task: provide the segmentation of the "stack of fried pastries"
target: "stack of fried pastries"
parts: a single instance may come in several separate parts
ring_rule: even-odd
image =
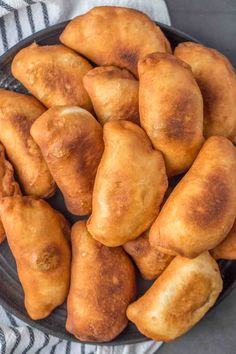
[[[223,286],[217,259],[236,260],[236,150],[234,144],[236,140],[236,75],[228,59],[217,51],[195,43],[181,43],[173,51],[163,32],[144,14],[132,9],[106,6],[95,8],[71,21],[60,36],[61,45],[40,46],[35,43],[19,51],[12,63],[12,73],[35,97],[0,89],[0,242],[6,238],[16,261],[18,275],[24,291],[26,311],[33,320],[43,319],[67,299],[67,313],[66,330],[82,341],[104,342],[110,341],[120,334],[131,320],[142,334],[155,340],[170,341],[183,334],[196,324],[215,303]],[[78,221],[72,227],[61,213],[51,206],[50,198],[58,189],[62,193],[67,210],[79,218],[86,215],[88,220]],[[138,293],[137,278],[155,281],[141,297]]]

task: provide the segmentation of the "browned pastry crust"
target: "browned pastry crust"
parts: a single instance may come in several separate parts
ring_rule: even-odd
[[[122,248],[109,248],[94,240],[88,232],[86,226],[85,221],[80,221],[73,225],[72,230],[72,248],[73,252],[72,263],[71,284],[68,298],[67,307],[68,315],[66,325],[66,329],[82,341],[95,341],[100,342],[109,341],[116,337],[126,326],[128,322],[126,315],[126,309],[130,302],[133,301],[136,294],[136,283],[134,266]]]
[[[85,74],[93,67],[91,65],[87,60],[63,45],[40,46],[35,43],[20,50],[15,57],[12,63],[12,75],[16,78],[36,97],[47,107],[58,105],[77,105],[90,111],[92,111],[92,105],[88,95],[83,86],[82,79]]]
[[[139,86],[138,82],[131,73],[129,73],[126,69],[122,69],[112,66],[105,67],[97,67],[91,70],[84,76],[83,81],[85,87],[91,99],[97,117],[102,125],[111,120],[129,120],[138,123],[139,119],[138,92]]]
[[[20,187],[14,178],[14,171],[12,166],[8,160],[7,162],[5,155],[5,151],[3,146],[0,142],[0,198],[4,197],[9,196],[21,195]],[[5,232],[2,224],[0,220],[0,244],[5,238]]]
[[[214,304],[220,293],[223,285],[218,265],[208,252],[206,252],[193,259],[189,259],[178,256],[175,258],[143,296],[129,306],[127,310],[127,315],[130,320],[135,323],[140,332],[154,340],[167,342],[173,340],[186,332],[199,321]]]
[[[156,217],[165,192],[168,184],[165,169],[164,161],[161,153],[153,149],[150,141],[144,131],[137,125],[129,121],[121,120],[119,121],[110,121],[104,125],[104,137],[105,149],[96,175],[92,203],[92,214],[88,222],[88,230],[96,240],[110,247],[121,245],[137,237],[143,232],[148,229]]]
[[[176,48],[174,53],[176,57],[180,58],[191,66],[193,74],[201,90],[204,102],[204,135],[207,137],[217,135],[221,135],[227,137],[236,143],[236,77],[234,69],[228,59],[222,54],[216,50],[208,48],[196,43],[186,42],[178,45]]]
[[[33,122],[46,110],[36,99],[31,96],[0,89],[0,140],[3,144],[6,150],[7,155],[14,168],[23,192],[26,194],[41,197],[49,197],[55,192],[55,184],[44,160],[40,150],[30,134],[30,129]]]
[[[160,29],[148,16],[141,12],[133,9],[127,8],[106,6],[95,7],[83,15],[77,17],[68,24],[60,37],[60,41],[67,46],[75,50],[99,65],[113,65],[127,69],[137,76],[137,63],[139,59],[152,52],[171,52],[170,44]]]
[[[123,247],[125,250],[132,258],[136,264],[143,278],[150,280],[154,279],[161,274],[171,261],[174,257],[164,253],[152,247],[149,242],[149,229],[140,236],[134,240],[132,240],[123,245]]]
[[[41,150],[50,171],[64,197],[67,208],[72,213],[78,215],[83,215],[91,213],[92,195],[95,176],[103,151],[102,127],[91,114],[82,108],[71,106],[56,106],[51,108],[47,111],[35,121],[31,128],[31,133]]]
[[[208,138],[191,168],[174,189],[167,200],[152,227],[150,231],[150,240],[151,244],[164,252],[165,251],[191,258],[195,257],[204,251],[212,249],[220,243],[227,235],[234,223],[236,212],[236,150],[232,143],[224,137],[219,136]]]
[[[25,307],[30,317],[35,320],[41,319],[47,317],[54,309],[65,301],[69,289],[70,273],[70,250],[65,228],[65,224],[64,217],[54,210],[49,204],[42,200],[31,197],[14,196],[1,199],[0,204],[0,215],[7,237],[8,243],[16,261],[18,275],[25,294]]]
[[[165,160],[168,176],[176,175],[185,171],[190,167],[197,155],[203,142],[203,102],[200,90],[192,74],[190,67],[180,60],[169,54],[163,53],[153,53],[140,60],[138,64],[139,77],[140,81],[139,96],[140,122],[147,133],[154,147],[162,152]]]
[[[217,259],[236,260],[236,220],[232,228],[224,240],[218,245],[213,249],[210,252],[215,259]]]

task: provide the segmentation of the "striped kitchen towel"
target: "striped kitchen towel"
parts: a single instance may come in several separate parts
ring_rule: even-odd
[[[170,20],[167,8],[164,0],[81,0],[0,0],[0,55],[22,39],[44,28],[72,18],[87,11],[94,6],[103,5],[108,5],[125,6],[138,9],[144,12],[154,19],[165,24],[170,24]]]
[[[170,20],[167,8],[164,0],[63,0],[0,0],[0,55],[22,39],[44,28],[72,18],[87,11],[94,6],[103,5],[108,5],[125,6],[138,9],[144,12],[154,19],[165,24],[170,24]],[[161,344],[153,341],[148,341],[134,345],[105,346],[97,345],[86,345],[59,339],[31,327],[5,310],[4,308],[0,306],[0,354],[69,354],[152,354],[156,352]],[[0,288],[0,298],[1,296],[1,286]]]

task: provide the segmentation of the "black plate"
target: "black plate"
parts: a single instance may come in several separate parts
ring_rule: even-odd
[[[15,315],[30,325],[44,332],[55,336],[62,339],[78,341],[65,330],[66,308],[65,304],[56,309],[48,318],[37,321],[32,321],[28,316],[25,310],[23,292],[17,276],[16,268],[14,259],[9,249],[7,242],[5,240],[0,248],[0,277],[1,281],[0,290],[0,304],[4,306],[7,310]],[[39,32],[20,42],[0,58],[0,87],[6,88],[18,92],[27,92],[20,83],[13,78],[10,73],[10,65],[13,58],[19,50],[35,41],[40,44],[54,44],[59,43],[58,38],[60,34],[68,22],[64,22]],[[224,288],[218,302],[222,300],[233,288],[236,282],[236,262],[228,261],[220,262],[221,271],[224,281]],[[140,333],[131,322],[124,331],[113,341],[105,344],[117,345],[115,344],[128,344],[135,343],[147,340],[147,338]],[[170,41],[174,48],[178,43],[186,41],[197,41],[193,38],[180,31],[165,25],[159,24],[163,31]],[[73,215],[68,212],[65,207],[62,196],[58,190],[57,192],[49,201],[52,206],[62,212],[72,223],[80,219],[80,218]],[[140,295],[149,287],[152,282],[142,280],[139,276],[138,280],[139,288]],[[176,183],[177,179],[172,182]]]

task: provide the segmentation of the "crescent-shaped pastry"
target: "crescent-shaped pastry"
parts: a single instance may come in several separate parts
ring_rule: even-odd
[[[141,12],[130,8],[106,6],[95,7],[83,15],[77,17],[68,24],[59,39],[62,43],[80,53],[94,62],[99,65],[113,65],[127,69],[137,76],[137,63],[139,59],[152,52],[170,52],[171,50],[169,42],[160,29],[148,16]]]
[[[103,141],[102,128],[93,116],[87,111],[81,108],[73,106],[56,106],[51,108],[37,119],[31,128],[31,133],[41,150],[50,171],[53,177],[64,197],[67,208],[72,213],[78,215],[85,215],[91,212],[93,186],[96,173],[103,151]]]
[[[8,157],[13,166],[24,194],[31,195],[44,198],[52,195],[55,191],[55,184],[39,148],[30,134],[30,129],[35,120],[46,110],[36,99],[31,96],[0,89],[0,140],[4,146]]]
[[[123,120],[111,121],[104,125],[104,137],[105,149],[96,175],[93,194],[92,207],[92,213],[88,221],[88,230],[95,239],[107,246],[112,247],[121,245],[135,238],[148,229],[158,214],[160,205],[168,185],[164,162],[162,155],[160,152],[153,149],[150,141],[144,131],[137,125],[131,122]]]
[[[18,80],[36,97],[47,107],[58,105],[77,105],[92,112],[92,104],[82,82],[83,77],[92,67],[88,61],[70,49],[62,45],[41,46],[34,43],[33,44],[20,50],[15,56],[11,67],[13,76]]]
[[[232,227],[235,219],[236,211],[236,150],[232,143],[224,137],[219,136],[217,137],[210,137],[203,146],[197,158],[190,169],[174,189],[167,200],[156,220],[152,226],[150,232],[150,242],[153,247],[157,247],[161,251],[173,254],[178,254],[187,257],[192,258],[207,250],[213,249],[224,239]]]
[[[129,306],[127,310],[127,316],[137,327],[142,334],[157,341],[171,341],[185,333],[195,325],[215,303],[222,289],[223,284],[218,266],[215,260],[210,255],[206,252],[193,259],[189,259],[178,256],[175,258],[143,296]]]

